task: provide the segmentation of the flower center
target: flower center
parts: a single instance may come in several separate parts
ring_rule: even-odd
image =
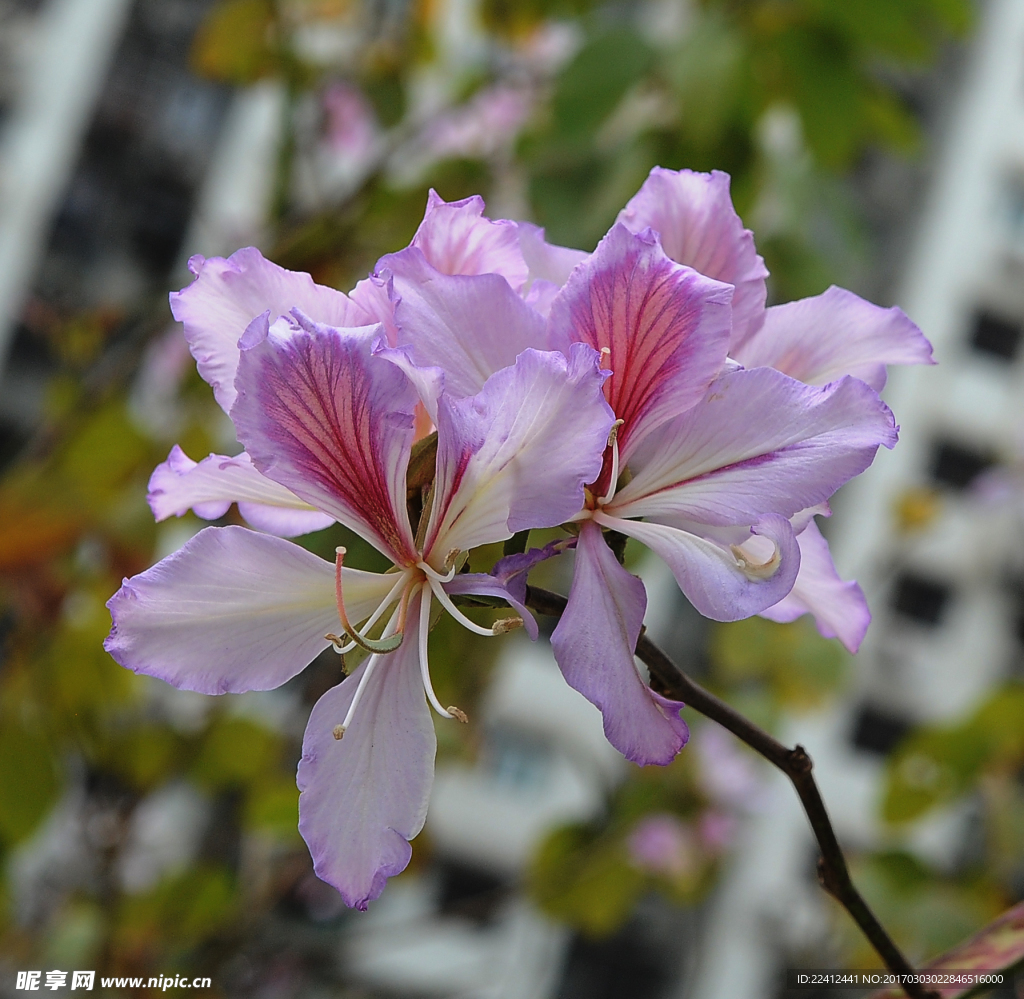
[[[461,553],[456,548],[449,552],[444,561],[448,573],[442,574],[423,560],[404,568],[383,600],[358,631],[351,623],[344,604],[343,581],[343,563],[346,549],[340,546],[336,551],[335,583],[338,612],[344,634],[350,640],[346,643],[341,636],[328,633],[325,637],[341,655],[360,647],[371,653],[343,721],[333,728],[334,738],[340,740],[347,730],[370,677],[387,655],[397,650],[403,642],[409,608],[414,600],[420,600],[418,628],[418,658],[425,694],[432,707],[443,717],[468,723],[465,712],[453,705],[446,708],[442,706],[432,686],[428,662],[428,641],[432,600],[435,596],[443,607],[462,625],[477,634],[488,636],[503,634],[523,625],[519,616],[497,620],[488,628],[473,622],[457,608],[443,586],[454,578],[456,561]],[[372,639],[368,634],[397,599],[399,605],[393,612],[380,638]]]

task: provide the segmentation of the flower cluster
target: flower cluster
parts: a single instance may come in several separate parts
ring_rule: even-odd
[[[608,740],[636,763],[669,763],[688,739],[680,705],[649,689],[632,658],[647,604],[643,584],[622,566],[607,541],[607,531],[633,537],[666,561],[687,598],[706,616],[725,622],[760,613],[779,621],[813,612],[821,631],[856,649],[870,620],[860,589],[839,579],[815,520],[836,490],[897,440],[893,416],[878,396],[888,363],[930,363],[930,345],[900,310],[878,308],[843,290],[766,309],[766,268],[730,202],[727,175],[655,169],[593,253],[551,245],[534,225],[486,218],[481,198],[447,204],[431,192],[423,222],[407,248],[381,258],[374,272],[346,295],[268,262],[254,249],[189,263],[196,280],[170,300],[202,375],[234,423],[243,453],[192,461],[177,447],[152,476],[149,501],[158,520],[187,510],[214,520],[234,502],[255,531],[234,526],[205,528],[176,553],[128,581],[109,602],[114,624],[105,646],[122,665],[186,689],[214,693],[275,688],[327,648],[368,650],[368,659],[312,708],[299,768],[300,824],[319,876],[337,887],[349,905],[364,908],[410,860],[410,841],[424,825],[436,743],[428,702],[443,718],[465,717],[437,700],[431,684],[426,650],[435,602],[470,630],[492,635],[523,623],[534,638],[537,628],[524,604],[529,567],[575,545],[574,580],[551,646],[566,680],[602,710]],[[327,562],[284,539],[336,521],[365,538],[393,564],[382,575]],[[526,530],[565,526],[567,541],[502,560],[490,574],[464,572],[469,551]],[[519,613],[486,629],[464,615],[453,596],[500,596]]]

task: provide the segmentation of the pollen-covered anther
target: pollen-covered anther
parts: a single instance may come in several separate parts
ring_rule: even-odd
[[[496,620],[492,625],[493,634],[497,635],[506,634],[519,628],[523,627],[524,623],[522,618],[518,616],[515,616]]]
[[[339,723],[340,724],[335,725],[332,731],[333,738],[340,741],[343,737],[345,733],[345,726]]]
[[[738,545],[731,545],[730,549],[739,564],[739,568],[750,578],[759,579],[767,579],[773,576],[780,566],[781,560],[781,553],[778,547],[775,547],[772,555],[766,562],[758,562],[754,559]]]
[[[447,554],[444,561],[444,566],[446,570],[450,570],[454,568],[456,561],[461,553],[461,550],[457,548],[452,548]]]
[[[611,446],[615,444],[617,440],[619,429],[625,422],[623,419],[617,419],[612,425],[609,431],[607,442],[607,446]]]
[[[468,724],[469,719],[466,713],[454,705],[450,705],[446,709],[449,715],[456,719],[463,724]]]

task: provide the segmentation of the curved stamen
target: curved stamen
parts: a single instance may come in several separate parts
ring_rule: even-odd
[[[336,563],[335,578],[337,607],[341,624],[346,635],[357,645],[372,653],[381,654],[392,652],[400,646],[403,639],[402,631],[381,638],[378,640],[368,639],[354,628],[349,621],[344,605],[342,579],[343,559],[347,550],[340,546],[336,550]]]
[[[363,625],[358,634],[365,639],[368,631],[376,624],[409,581],[410,570],[404,570],[398,577],[395,584],[384,599]],[[354,639],[343,645],[339,636],[328,634],[324,637],[333,643],[335,652],[344,655],[354,650],[358,644]],[[398,632],[404,631],[404,614],[399,620]]]
[[[455,567],[454,562],[458,554],[458,550],[453,550],[455,553],[454,558],[451,552],[444,562],[449,566],[449,570],[447,574],[443,575],[435,570],[425,561],[420,561],[416,565],[428,578],[439,583],[444,583],[449,582],[454,578],[455,572]]]
[[[355,693],[343,721],[332,730],[335,739],[341,739],[350,725],[356,709],[372,673],[382,658],[380,654],[374,654],[367,660],[366,667],[360,679]],[[396,610],[385,629],[384,638],[393,637],[399,612]]]
[[[428,576],[427,581],[431,590],[445,609],[461,624],[469,630],[479,635],[491,637],[497,633],[492,628],[486,628],[477,624],[461,613],[444,590],[439,582]]]
[[[429,672],[428,659],[428,644],[431,598],[431,586],[423,585],[422,589],[418,641],[419,639],[419,659],[422,683],[428,700],[437,713],[448,720],[458,716],[442,707],[433,689]]]
[[[619,418],[613,424],[609,432],[608,443],[612,448],[612,462],[609,491],[607,495],[597,498],[597,505],[604,505],[610,502],[615,496],[619,474],[619,450],[617,441],[618,431],[625,421]]]

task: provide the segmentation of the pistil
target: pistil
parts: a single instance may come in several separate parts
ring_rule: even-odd
[[[375,653],[385,653],[396,650],[401,643],[404,624],[404,612],[401,618],[397,632],[390,640],[374,640],[366,637],[366,633],[373,627],[402,590],[407,587],[410,577],[409,569],[402,572],[385,598],[365,623],[361,631],[356,630],[350,623],[344,604],[342,580],[343,559],[348,550],[340,546],[336,550],[336,566],[335,577],[337,606],[343,630],[350,640],[347,644],[343,644],[340,636],[328,633],[324,637],[333,644],[335,651],[341,654],[346,654],[358,646]]]

